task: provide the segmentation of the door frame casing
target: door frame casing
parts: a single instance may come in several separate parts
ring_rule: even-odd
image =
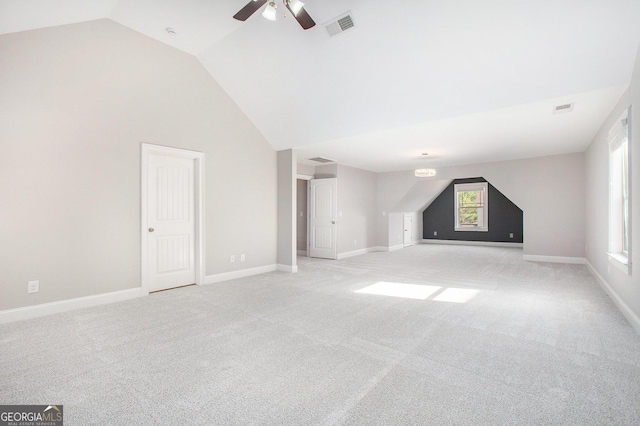
[[[150,282],[148,262],[149,253],[148,234],[148,180],[149,154],[155,154],[192,159],[194,163],[194,185],[193,192],[195,197],[194,204],[195,227],[194,252],[195,278],[197,286],[205,283],[204,248],[204,198],[205,154],[202,152],[145,143],[141,143],[141,226],[140,230],[141,240],[141,285],[142,295],[148,295],[150,290]]]
[[[296,176],[296,183],[297,185],[297,180],[301,180],[306,181],[306,186],[305,190],[307,195],[306,210],[305,214],[306,216],[306,242],[305,253],[304,257],[309,257],[309,241],[310,236],[309,215],[309,205],[310,201],[309,198],[310,188],[309,181],[315,178],[311,175],[301,174],[298,173]],[[296,246],[295,248],[297,253],[297,234],[296,237]],[[296,212],[296,221],[298,217]],[[296,200],[296,207],[297,205],[297,198]],[[297,232],[297,225],[296,227],[296,234]]]

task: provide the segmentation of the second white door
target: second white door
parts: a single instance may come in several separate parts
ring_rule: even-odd
[[[326,179],[315,179],[309,181],[309,256],[314,257],[330,259],[337,259],[337,178],[328,178]]]

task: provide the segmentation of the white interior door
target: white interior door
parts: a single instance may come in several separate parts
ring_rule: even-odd
[[[403,243],[404,247],[411,246],[412,244],[412,236],[413,232],[412,229],[412,217],[407,215],[404,216],[403,224],[404,228],[403,229]]]
[[[337,255],[337,178],[309,180],[309,256],[314,257],[330,259],[336,259]]]
[[[148,192],[147,203],[147,227],[149,291],[157,291],[196,283],[195,254],[195,190],[194,186],[195,162],[194,158],[185,158],[178,155],[149,153],[147,183]]]

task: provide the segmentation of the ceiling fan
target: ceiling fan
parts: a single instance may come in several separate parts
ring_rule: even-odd
[[[283,0],[284,5],[291,13],[302,27],[305,31],[316,24],[303,7],[305,5],[299,0]],[[266,3],[269,0],[252,0],[232,17],[241,21],[245,21]],[[275,0],[270,0],[262,16],[267,19],[275,21],[276,19],[276,10],[277,8]]]

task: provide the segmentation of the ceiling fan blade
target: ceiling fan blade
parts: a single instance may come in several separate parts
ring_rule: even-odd
[[[266,0],[260,0],[254,1],[252,0],[239,11],[232,17],[241,21],[245,21],[261,7],[268,1]]]
[[[314,21],[306,11],[303,7],[296,16],[293,12],[289,6],[288,2],[286,2],[286,6],[289,11],[295,18],[304,30],[311,28],[317,24]]]

